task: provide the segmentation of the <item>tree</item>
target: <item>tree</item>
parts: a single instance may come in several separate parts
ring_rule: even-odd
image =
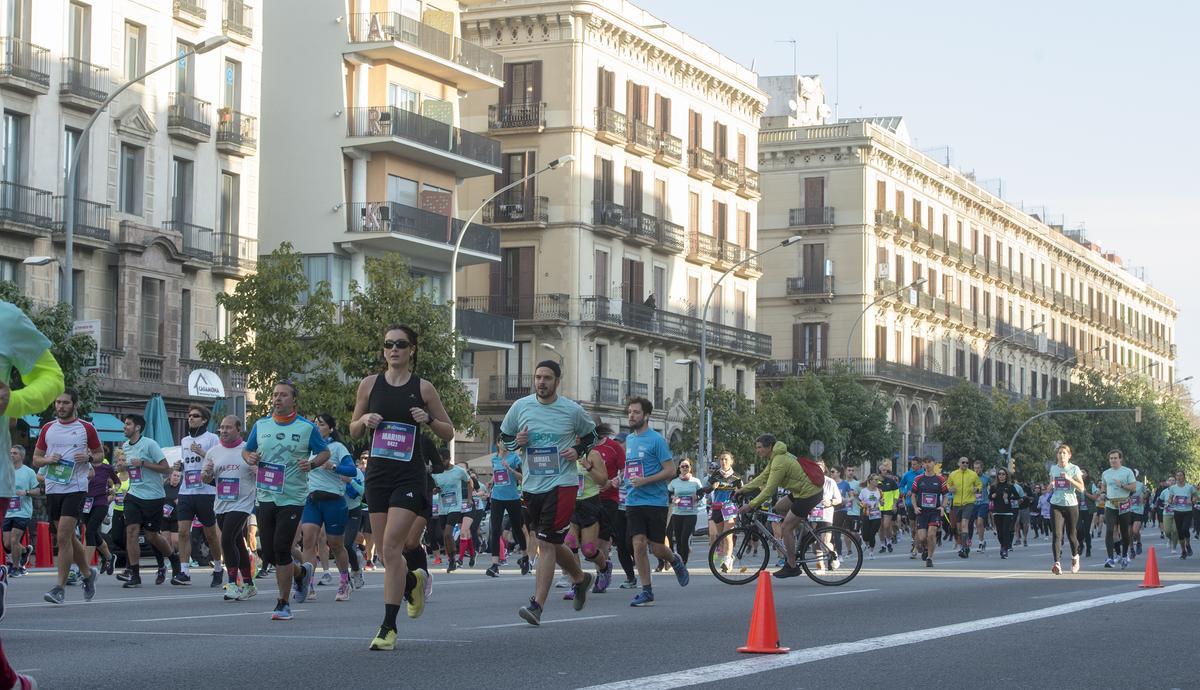
[[[65,386],[77,390],[79,395],[78,413],[85,417],[96,407],[99,395],[97,374],[92,370],[84,368],[84,364],[94,357],[97,345],[91,336],[73,334],[74,320],[68,305],[61,303],[39,308],[13,283],[0,280],[0,300],[12,303],[24,312],[34,324],[52,343],[51,352],[63,371]],[[19,374],[13,377],[14,385],[19,386]],[[53,410],[49,408],[41,416],[45,419]]]
[[[745,473],[751,465],[755,465],[761,470],[762,464],[754,454],[755,440],[759,435],[775,431],[783,421],[777,409],[761,401],[757,404],[727,388],[714,389],[710,387],[706,392],[706,404],[712,413],[712,455],[714,459],[724,452],[729,452],[733,456],[735,470]],[[688,415],[684,422],[679,445],[672,450],[678,455],[692,457],[698,448],[698,401],[693,401],[688,408]]]
[[[839,367],[822,379],[828,393],[832,413],[840,430],[844,442],[840,459],[842,465],[859,464],[891,456],[897,448],[895,435],[888,429],[888,404],[876,392],[866,387],[845,367]]]
[[[1039,481],[1048,479],[1046,464],[1053,461],[1056,446],[1063,441],[1063,433],[1051,415],[1037,419],[1024,427],[1011,452],[1017,478],[1023,481],[1030,480]],[[999,448],[1007,447],[1017,429],[1027,420],[1046,410],[1045,405],[1040,403],[1032,405],[1026,400],[1013,400],[997,392],[992,399],[993,411],[1000,440]],[[1002,456],[998,453],[990,458],[982,458],[987,466],[995,464]]]
[[[764,402],[767,406],[777,408],[782,417],[781,423],[774,427],[774,435],[788,446],[789,451],[797,455],[808,455],[811,442],[820,439],[825,445],[824,457],[837,458],[847,445],[846,433],[839,425],[833,413],[831,400],[821,377],[811,373],[799,378],[788,379],[778,388],[767,392],[764,396]]]
[[[998,449],[1004,445],[1000,440],[993,403],[974,385],[965,381],[948,390],[942,402],[941,422],[933,432],[932,438],[943,443],[943,458],[955,458],[963,456],[973,459],[984,459],[985,463],[998,456]]]

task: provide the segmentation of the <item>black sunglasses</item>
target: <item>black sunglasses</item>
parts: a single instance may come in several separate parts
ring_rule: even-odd
[[[410,342],[406,340],[386,340],[382,342],[384,350],[395,348],[402,349],[408,349],[410,346]]]

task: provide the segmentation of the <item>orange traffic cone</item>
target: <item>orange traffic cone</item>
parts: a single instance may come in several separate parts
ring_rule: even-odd
[[[54,565],[51,540],[50,535],[50,526],[48,522],[42,521],[37,523],[37,540],[35,552],[35,567],[51,567]]]
[[[1147,556],[1143,583],[1138,588],[1161,588],[1156,555],[1155,548],[1151,545]]]
[[[754,606],[746,645],[738,648],[737,652],[746,653],[779,654],[788,652],[789,648],[780,647],[771,582],[771,577],[765,570],[759,574]]]

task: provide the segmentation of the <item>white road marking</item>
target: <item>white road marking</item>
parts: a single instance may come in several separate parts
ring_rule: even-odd
[[[9,633],[42,633],[56,635],[77,634],[81,635],[108,634],[119,636],[135,635],[152,636],[201,637],[272,639],[311,640],[343,640],[369,642],[369,638],[358,636],[289,635],[232,633],[178,632],[174,631],[78,630],[13,628],[0,628],[0,632]],[[408,642],[443,643],[447,642],[464,643],[471,641],[465,640],[422,638],[398,638],[397,642]]]
[[[134,619],[129,622],[156,622],[182,620],[228,617],[256,615],[266,617],[270,615],[273,611],[256,611],[252,612],[247,612],[205,615],[172,617],[145,619]],[[304,609],[293,609],[293,613],[308,611]]]
[[[863,589],[859,590],[836,591],[804,595],[807,597],[818,597],[839,595],[859,593],[879,591],[878,589]]]
[[[196,599],[202,598],[215,600],[215,594],[180,595],[171,595],[114,599],[95,599],[90,602],[86,602],[81,599],[73,601],[67,601],[62,604],[51,604],[44,602],[33,602],[17,604],[8,604],[6,608],[29,608],[33,607],[54,608],[65,606],[79,606],[83,605],[135,603],[149,601]]]
[[[542,620],[540,624],[562,623],[612,618],[617,616],[613,614],[562,619],[550,620]],[[472,630],[495,629],[513,627],[535,627],[523,622],[518,623],[490,625],[465,628],[467,630]]]
[[[1139,590],[1014,614],[866,639],[855,642],[841,643],[790,652],[784,655],[759,657],[587,687],[583,690],[665,690],[730,679],[855,654],[902,646],[1069,614],[1092,608],[1200,587],[1196,584],[1178,584],[1159,589]]]

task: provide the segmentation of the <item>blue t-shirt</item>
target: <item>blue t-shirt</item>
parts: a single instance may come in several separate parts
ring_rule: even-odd
[[[561,396],[547,404],[540,402],[535,394],[517,400],[506,414],[501,424],[501,434],[514,437],[524,429],[528,429],[528,444],[524,449],[523,491],[534,494],[548,493],[557,487],[578,486],[578,471],[576,461],[564,458],[561,453],[575,446],[578,438],[594,433],[595,425],[590,416],[578,403]],[[666,504],[664,488],[662,506]],[[514,443],[510,450],[516,450]]]
[[[851,488],[849,482],[843,479],[837,482],[838,490],[843,498],[842,502],[835,507],[835,512],[846,512],[852,502],[849,498]]]
[[[912,499],[909,493],[911,490],[912,485],[916,478],[923,474],[923,470],[910,470],[902,476],[900,484],[900,490],[905,496],[906,505],[912,506]]]
[[[307,479],[299,467],[299,461],[326,450],[328,446],[313,422],[298,416],[284,425],[269,417],[257,420],[247,436],[246,451],[259,452],[262,456],[258,464],[257,503],[273,503],[280,506],[304,506],[308,491]]]
[[[315,468],[308,473],[307,481],[309,493],[320,491],[340,495],[344,494],[345,485],[340,476],[352,477],[357,469],[349,452],[341,442],[327,440],[330,457],[321,467]]]
[[[986,472],[978,473],[981,483],[981,492],[976,496],[975,505],[986,505],[989,500],[989,485],[992,479]]]
[[[855,517],[861,516],[861,504],[859,497],[861,486],[860,481],[854,480],[846,482],[846,489],[842,491],[843,499],[843,504],[848,506],[848,515]]]
[[[28,466],[23,465],[20,469],[16,469],[14,477],[15,490],[28,492],[38,487],[37,473]],[[15,498],[20,500],[10,501],[10,508],[5,517],[28,519],[32,517],[32,498],[28,495],[23,495]]]
[[[493,483],[490,497],[495,500],[506,501],[519,500],[520,496],[518,491],[517,478],[511,471],[521,471],[521,461],[518,455],[507,452],[503,458],[510,469],[506,470],[499,454],[494,454],[491,459],[493,474]]]
[[[144,467],[130,467],[128,471],[130,479],[129,495],[142,500],[151,500],[164,499],[166,495],[163,485],[167,475]],[[149,437],[142,436],[137,443],[131,444],[127,441],[121,446],[126,462],[136,459],[152,463],[156,463],[165,460],[165,456],[159,444]]]
[[[668,445],[663,436],[653,429],[648,428],[640,433],[630,433],[626,440],[626,453],[625,482],[628,489],[626,506],[654,506],[667,507],[669,502],[667,487],[668,481],[664,480],[633,487],[629,479],[636,476],[648,477],[657,474],[662,470],[664,463],[673,459]]]
[[[355,467],[356,475],[350,482],[345,485],[345,501],[349,510],[353,510],[359,508],[363,502],[365,479],[363,472]]]

